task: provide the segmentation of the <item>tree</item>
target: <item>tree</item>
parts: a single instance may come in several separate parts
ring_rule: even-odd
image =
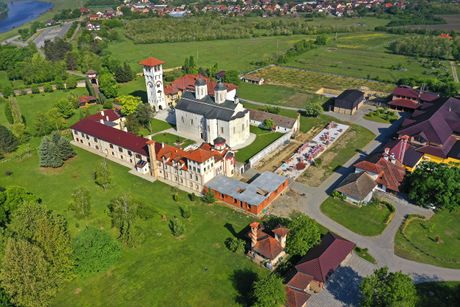
[[[135,241],[134,229],[133,229],[135,221],[137,214],[138,204],[131,196],[127,195],[122,195],[118,197],[113,199],[112,199],[108,207],[109,211],[109,215],[112,220],[112,227],[117,227],[119,234],[119,240],[125,244],[129,246],[133,246]]]
[[[211,191],[213,190],[208,190],[203,196],[203,201],[209,204],[211,204],[215,202],[216,200],[213,192]]]
[[[72,197],[71,201],[69,205],[69,209],[74,212],[75,217],[78,219],[84,218],[89,216],[91,208],[90,195],[90,194],[89,190],[83,187],[78,187],[80,188],[75,189],[73,193],[72,192]]]
[[[68,52],[65,56],[65,60],[66,66],[68,70],[75,71],[78,67],[78,54],[74,52]]]
[[[308,250],[320,242],[320,231],[317,223],[305,215],[296,211],[295,213],[291,215],[291,220],[289,226],[290,231],[287,237],[286,246],[286,252],[292,255],[296,255],[301,256],[305,255],[308,251]]]
[[[322,110],[321,106],[319,104],[315,103],[308,103],[305,108],[305,115],[308,117],[317,117],[321,114]]]
[[[73,248],[73,256],[76,266],[76,271],[81,274],[104,271],[119,259],[121,255],[121,249],[119,243],[116,241],[106,232],[93,227],[88,227],[79,233],[72,244]]]
[[[117,82],[124,83],[133,80],[134,76],[134,74],[130,66],[125,62],[122,67],[121,65],[120,65],[116,67],[114,74],[115,74],[115,78]]]
[[[59,151],[57,145],[47,136],[43,137],[43,138],[39,147],[39,163],[41,167],[48,167],[57,168],[62,166],[63,165],[63,161],[59,154]]]
[[[122,106],[121,110],[123,114],[128,115],[130,115],[134,113],[138,108],[138,107],[142,102],[141,98],[129,95],[125,95],[117,98],[116,101]]]
[[[185,230],[185,226],[181,220],[176,217],[175,217],[171,219],[169,223],[169,227],[171,231],[172,234],[176,237],[178,237],[184,234]]]
[[[67,99],[62,99],[58,101],[54,106],[62,116],[63,118],[67,119],[71,117],[74,113],[74,107],[72,102]]]
[[[253,295],[255,299],[255,306],[260,307],[268,307],[283,306],[286,301],[286,296],[284,286],[282,282],[282,279],[273,273],[271,273],[265,277],[255,282],[253,291]]]
[[[70,144],[68,140],[62,137],[57,131],[50,136],[43,137],[41,143],[39,147],[39,162],[41,167],[49,167],[56,168],[62,166],[64,162],[68,159],[72,157],[76,154],[74,150]]]
[[[46,40],[44,46],[44,52],[47,59],[53,61],[58,61],[63,60],[66,56],[67,53],[72,50],[72,45],[61,38],[57,38],[53,40]]]
[[[16,150],[19,144],[18,140],[14,135],[9,129],[2,125],[0,125],[0,153],[8,153],[13,151]]]
[[[70,76],[66,81],[66,88],[68,89],[72,89],[76,88],[77,84],[77,80],[76,77],[72,76]]]
[[[111,173],[106,160],[102,160],[96,167],[94,174],[94,179],[96,184],[100,186],[105,190],[106,189],[110,186],[111,182]]]
[[[417,167],[415,171],[407,176],[407,187],[409,198],[419,205],[424,206],[431,204],[441,208],[445,208],[452,210],[460,206],[460,168],[455,165],[450,166],[445,164],[441,164],[430,162],[423,162]],[[432,192],[436,190],[436,194]]]
[[[66,222],[64,217],[49,210],[44,206],[33,203],[27,203],[20,207],[14,212],[12,220],[8,227],[8,231],[12,236],[8,240],[1,274],[2,286],[12,298],[14,303],[26,306],[40,306],[47,305],[46,301],[56,293],[57,288],[66,280],[70,278],[73,267],[71,256],[72,251]],[[40,289],[34,292],[29,289]]]
[[[111,73],[107,72],[104,72],[100,75],[99,79],[99,83],[101,92],[108,98],[113,98],[117,96],[118,94],[118,87],[116,83],[116,81]]]
[[[238,71],[234,70],[229,70],[225,72],[224,82],[231,83],[236,85],[240,84],[240,80],[239,76]]]
[[[318,45],[326,45],[327,41],[327,37],[324,35],[318,35],[315,40],[315,44]]]
[[[236,238],[230,237],[225,240],[225,245],[230,251],[235,252],[239,251],[244,249],[245,243],[243,240]]]
[[[274,126],[275,128],[275,124],[273,120],[274,119],[268,118],[263,121],[263,127],[268,130],[273,130]]]
[[[389,272],[387,267],[376,269],[373,274],[363,279],[363,280],[360,286],[362,297],[361,304],[365,307],[401,306],[409,307],[411,306],[415,306],[417,301],[417,294],[416,289],[410,277],[400,272]]]
[[[3,266],[0,277],[5,292],[10,296],[13,303],[22,306],[46,306],[55,293],[56,285],[51,272],[51,264],[46,261],[43,251],[37,247],[25,240],[18,240],[13,238],[9,238],[6,243],[5,254],[3,260]],[[38,291],[31,291],[28,289],[41,289]]]
[[[24,188],[19,186],[8,186],[4,191],[0,192],[0,226],[4,227],[10,222],[13,214],[18,208],[24,204],[29,203],[38,203],[39,199],[35,195],[28,191]]]
[[[134,117],[138,122],[141,125],[149,129],[149,131],[151,130],[150,123],[154,116],[154,112],[150,104],[146,103],[139,103],[137,106],[136,110],[134,113]]]
[[[192,215],[192,211],[190,206],[189,205],[185,205],[180,207],[181,216],[186,219],[190,219],[191,215]]]

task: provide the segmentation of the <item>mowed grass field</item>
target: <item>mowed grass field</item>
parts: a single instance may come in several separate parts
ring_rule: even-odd
[[[284,52],[296,42],[309,37],[314,38],[314,36],[296,35],[290,36],[261,37],[248,39],[239,39],[189,42],[146,44],[134,44],[131,40],[127,39],[109,44],[108,51],[117,59],[123,62],[126,61],[140,72],[142,68],[136,64],[146,58],[152,56],[161,59],[167,63],[163,66],[167,69],[182,66],[186,57],[193,56],[198,66],[209,67],[218,62],[219,69],[246,71],[256,67],[250,62],[259,61],[274,54]]]
[[[437,212],[431,219],[426,221],[417,219],[412,221],[405,229],[405,233],[409,241],[398,231],[395,238],[395,253],[399,256],[416,261],[440,266],[460,269],[460,208],[451,212],[444,210]]]
[[[331,197],[325,200],[321,206],[321,211],[332,219],[356,233],[366,236],[375,236],[383,232],[387,224],[385,223],[390,215],[390,211],[387,206],[381,203],[365,205],[361,207],[356,206],[335,198]]]
[[[265,274],[264,270],[253,263],[241,253],[234,254],[226,249],[224,242],[226,238],[232,236],[232,231],[239,232],[254,219],[221,205],[207,205],[197,201],[192,203],[184,193],[180,192],[178,203],[172,199],[173,190],[168,186],[159,182],[153,183],[129,174],[128,169],[111,162],[109,164],[113,182],[110,189],[104,191],[93,183],[93,173],[95,166],[104,159],[77,148],[77,156],[66,163],[62,168],[49,170],[38,168],[38,156],[34,150],[31,156],[20,161],[6,159],[0,162],[0,186],[21,185],[42,199],[42,204],[66,216],[72,238],[89,224],[105,230],[116,236],[116,231],[112,229],[110,219],[107,214],[107,206],[112,198],[127,192],[155,211],[154,218],[144,221],[139,219],[136,223],[144,237],[144,242],[136,248],[124,248],[122,258],[107,271],[76,279],[66,284],[52,304],[56,306],[166,306],[174,302],[174,306],[232,306],[245,303],[244,289],[248,289],[256,271]],[[78,186],[86,187],[91,192],[91,216],[85,220],[76,220],[68,209],[71,193]],[[168,227],[169,219],[175,216],[181,217],[179,207],[184,205],[191,206],[192,214],[190,221],[184,221],[186,229],[184,236],[178,239],[173,237]],[[6,176],[5,171],[12,171],[12,176]],[[39,140],[34,138],[33,143],[38,144]]]
[[[427,73],[430,73],[430,69],[424,68],[418,60],[414,58],[390,53],[386,48],[392,41],[397,39],[402,36],[387,33],[373,32],[367,32],[363,33],[353,33],[336,36],[329,35],[329,43],[325,46],[311,50],[293,58],[287,64],[287,65],[325,73],[329,73],[359,78],[382,80],[389,82],[396,82],[399,78],[420,77]],[[448,69],[448,63],[444,60],[442,64],[445,69]]]

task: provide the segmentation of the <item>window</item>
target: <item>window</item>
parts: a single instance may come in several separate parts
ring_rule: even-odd
[[[198,181],[198,177],[199,176],[195,175],[195,180]]]
[[[114,152],[112,150],[112,154],[114,157]]]
[[[191,119],[190,122],[191,125],[193,125],[193,119]]]
[[[79,138],[76,138],[76,141],[79,142]]]
[[[245,124],[243,122],[242,126],[242,130],[243,132],[245,128]]]
[[[132,156],[132,152],[130,151],[128,151],[128,155],[131,156]]]
[[[123,148],[119,147],[118,148],[119,152],[123,152]]]
[[[235,135],[236,131],[236,127],[233,128],[233,132]]]
[[[222,126],[221,128],[221,132],[223,135],[224,131],[224,128]]]
[[[184,117],[182,115],[181,118],[182,123],[184,123]]]
[[[110,148],[113,149],[113,145],[111,144],[110,143]]]
[[[124,159],[123,155],[121,155],[121,159]]]
[[[99,140],[95,137],[93,138],[95,143],[96,142]]]
[[[99,148],[97,145],[96,147],[97,151]]]

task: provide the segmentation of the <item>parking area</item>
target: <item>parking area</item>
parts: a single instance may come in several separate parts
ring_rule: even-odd
[[[360,297],[359,286],[363,278],[364,277],[370,275],[376,267],[372,264],[361,258],[355,254],[351,254],[353,255],[338,268],[327,282],[325,288],[319,293],[311,296],[307,303],[311,307],[321,307],[326,306],[330,307],[337,306],[359,306],[359,301]]]

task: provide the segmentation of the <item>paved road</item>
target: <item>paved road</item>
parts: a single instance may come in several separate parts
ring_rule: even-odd
[[[380,135],[363,149],[363,153],[357,154],[344,164],[342,168],[335,172],[318,187],[310,187],[297,182],[291,183],[291,189],[301,194],[304,194],[301,206],[305,213],[327,228],[356,243],[358,246],[368,248],[369,252],[374,256],[379,266],[387,266],[394,271],[401,271],[411,275],[415,282],[442,280],[460,280],[460,270],[443,268],[416,262],[401,258],[394,254],[394,237],[406,214],[421,214],[428,217],[431,216],[432,212],[404,201],[392,201],[396,208],[396,212],[394,218],[381,235],[374,237],[366,237],[355,233],[334,221],[321,212],[320,206],[329,195],[328,195],[343,178],[352,171],[352,165],[364,154],[370,153],[379,147],[388,137],[392,135],[400,123],[394,123],[390,126],[384,124],[374,123],[370,126],[367,122],[365,126],[374,131],[380,131]],[[365,120],[352,119],[355,124]],[[334,114],[327,114],[336,117],[341,116]]]
[[[55,27],[46,28],[34,39],[35,45],[36,43],[37,48],[42,48],[44,45],[46,40],[53,40],[57,37],[64,38],[64,37],[70,28],[72,24],[72,22],[67,22],[63,24]]]

